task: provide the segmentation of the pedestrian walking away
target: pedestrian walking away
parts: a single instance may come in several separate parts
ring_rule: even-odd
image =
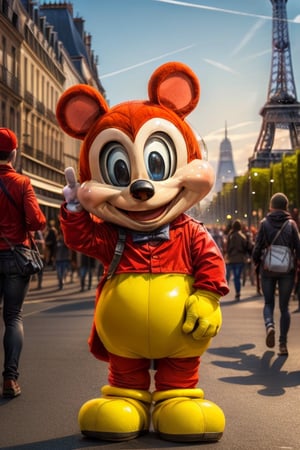
[[[226,249],[226,272],[227,284],[230,280],[231,271],[233,273],[233,277],[235,292],[235,299],[240,301],[241,289],[241,278],[245,265],[246,260],[249,253],[248,240],[246,236],[242,231],[242,226],[241,221],[237,220],[232,224],[232,228],[228,235]]]
[[[41,258],[43,262],[43,269],[39,271],[36,275],[38,281],[37,288],[37,289],[41,289],[42,287],[45,263],[45,258],[46,248],[44,236],[42,231],[40,230],[39,230],[34,233],[33,234],[33,238],[38,248]]]
[[[87,289],[90,290],[92,286],[92,281],[96,263],[95,265],[96,260],[95,259],[84,254],[80,254],[80,266],[79,271],[81,290],[83,292],[86,286],[86,278],[87,280]]]
[[[23,332],[22,306],[29,287],[30,275],[25,275],[20,274],[14,259],[14,255],[9,246],[8,241],[16,245],[20,244],[29,245],[28,233],[43,229],[46,224],[46,219],[40,208],[29,178],[16,172],[14,165],[17,154],[17,138],[13,131],[7,128],[0,128],[0,209],[6,213],[0,215],[0,290],[3,301],[3,310],[4,332],[3,340],[4,354],[4,362],[2,396],[12,398],[21,394],[21,389],[18,383],[19,371],[19,361],[24,339]]]
[[[46,265],[51,266],[53,270],[55,269],[56,257],[57,237],[58,231],[55,225],[55,221],[54,220],[50,220],[47,229],[45,238],[46,254],[45,261]]]
[[[62,290],[68,273],[69,273],[71,265],[71,251],[65,243],[64,237],[62,233],[61,229],[59,226],[56,242],[56,269],[58,282],[58,286],[59,290]]]
[[[258,268],[261,280],[261,286],[264,299],[263,317],[266,330],[266,346],[272,349],[275,345],[275,327],[274,316],[276,287],[278,286],[280,315],[279,334],[279,355],[288,355],[287,338],[291,319],[289,311],[289,302],[294,286],[296,268],[300,258],[300,240],[297,226],[295,222],[288,211],[288,198],[282,193],[275,193],[270,200],[270,211],[267,215],[261,222],[258,230],[252,255],[254,263]],[[285,272],[275,272],[267,270],[263,262],[263,258],[266,250],[273,241],[275,245],[287,246],[291,251],[292,257],[292,266]]]

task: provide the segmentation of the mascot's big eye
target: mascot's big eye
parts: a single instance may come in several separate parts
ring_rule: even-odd
[[[105,146],[100,155],[100,164],[101,172],[106,183],[117,186],[125,187],[129,185],[130,181],[130,164],[129,159],[127,153],[121,144],[115,142],[111,142]]]
[[[147,171],[150,179],[154,181],[159,181],[164,180],[168,178],[174,174],[176,166],[176,153],[173,144],[171,140],[167,135],[160,133],[155,133],[147,140],[144,151],[144,159]]]

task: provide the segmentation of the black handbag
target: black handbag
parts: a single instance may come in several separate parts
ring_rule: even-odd
[[[39,272],[44,268],[44,264],[38,249],[30,233],[28,233],[29,238],[31,246],[32,247],[28,247],[22,244],[14,245],[1,233],[3,239],[7,242],[10,247],[11,251],[13,252],[17,268],[20,275],[28,276]]]
[[[2,238],[6,241],[14,255],[16,265],[20,274],[26,276],[34,274],[39,272],[43,269],[44,265],[42,258],[31,234],[32,233],[27,232],[30,243],[30,248],[22,244],[13,244],[1,233]],[[0,185],[3,191],[6,195],[12,204],[17,208],[17,206],[14,200],[9,193],[6,188],[1,179],[0,181]]]

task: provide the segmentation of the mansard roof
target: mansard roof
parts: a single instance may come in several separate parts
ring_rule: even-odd
[[[40,8],[41,12],[46,15],[48,22],[53,25],[59,36],[59,38],[63,43],[68,52],[71,57],[83,57],[89,60],[89,56],[87,53],[84,42],[77,29],[75,25],[74,20],[71,14],[70,15],[70,10],[65,3],[61,3],[63,4],[41,5]]]
[[[76,69],[81,76],[86,80],[86,72],[84,69],[84,62],[88,65],[91,75],[97,83],[101,91],[103,89],[100,82],[93,53],[90,47],[91,37],[84,32],[84,20],[81,18],[73,18],[73,7],[71,3],[67,2],[53,3],[51,2],[40,5],[40,13],[46,16],[47,22],[52,25],[58,35],[58,39],[62,42],[70,57]]]
[[[48,22],[53,25],[55,30],[58,34],[59,40],[62,41],[64,46],[68,52],[75,65],[77,70],[81,73],[81,66],[80,59],[84,58],[88,61],[90,59],[85,46],[84,42],[77,29],[67,4],[64,3],[60,4],[51,4],[41,5],[40,8],[41,12],[46,16]]]

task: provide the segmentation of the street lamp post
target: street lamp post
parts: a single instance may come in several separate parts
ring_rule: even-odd
[[[252,195],[253,197],[252,185],[251,172],[249,172],[248,179],[248,201],[247,205],[248,205],[247,211],[248,225],[248,229],[250,229],[252,224]]]
[[[250,230],[252,223],[252,215],[254,202],[253,200],[256,193],[254,189],[253,191],[252,179],[251,172],[250,170],[248,177],[248,214],[247,212],[248,220],[248,227]],[[253,172],[253,176],[257,178],[258,174],[257,172]]]
[[[270,199],[272,197],[273,193],[273,186],[274,180],[272,177],[270,180]]]
[[[235,183],[233,187],[234,189],[234,203],[233,212],[236,217],[238,214],[238,185]]]

